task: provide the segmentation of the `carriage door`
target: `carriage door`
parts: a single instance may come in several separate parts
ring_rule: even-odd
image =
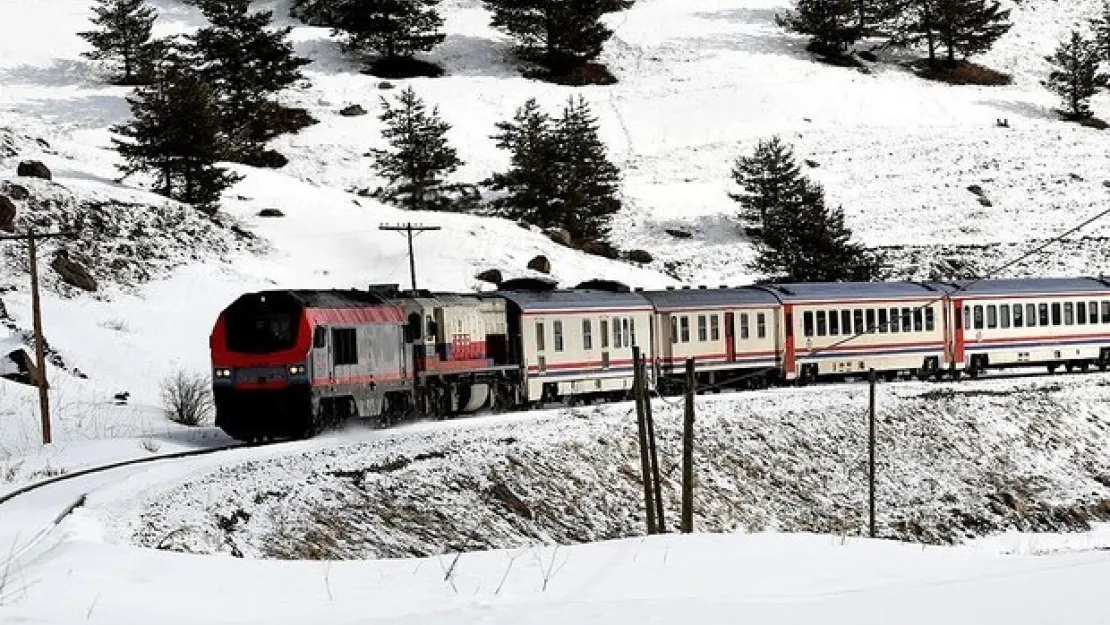
[[[963,313],[963,300],[952,300],[950,308],[950,314],[953,319],[953,326],[956,330],[952,333],[953,339],[952,351],[953,357],[953,362],[957,363],[957,366],[961,366],[964,361],[965,355],[965,316]]]
[[[334,363],[332,355],[328,329],[322,326],[315,326],[313,336],[312,367],[313,383],[330,385],[334,384]]]
[[[735,325],[735,312],[726,312],[724,316],[724,324],[726,344],[726,354],[728,362],[735,362],[736,358]]]
[[[793,314],[793,306],[789,304],[783,305],[784,313],[784,334],[785,338],[784,359],[784,372],[787,379],[795,379],[796,375],[795,367],[796,363],[796,357],[794,333]]]

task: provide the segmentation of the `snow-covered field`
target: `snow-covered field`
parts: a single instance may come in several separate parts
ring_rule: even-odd
[[[602,59],[620,79],[615,86],[571,89],[521,79],[479,0],[444,0],[448,40],[430,56],[448,69],[443,79],[407,81],[453,125],[450,136],[466,163],[457,180],[475,183],[508,162],[488,136],[530,96],[551,111],[578,93],[591,103],[614,161],[623,169],[625,210],[615,220],[614,239],[619,249],[648,249],[656,260],[645,267],[583,255],[501,219],[399,211],[354,193],[377,184],[364,153],[380,144],[377,98],[394,95],[342,54],[327,30],[298,26],[292,32],[312,85],[286,96],[321,122],[273,143],[292,163],[277,172],[244,168],[215,220],[168,203],[118,175],[108,128],[127,119],[126,90],[102,83],[103,71],[81,58],[91,0],[3,0],[0,7],[0,182],[25,186],[33,199],[19,202],[18,226],[84,227],[80,241],[43,243],[44,321],[54,363],[49,369],[56,444],[40,448],[36,392],[0,379],[0,491],[83,466],[229,442],[214,428],[184,429],[163,419],[158,384],[174,370],[207,371],[207,335],[218,311],[245,290],[272,287],[348,287],[408,280],[405,240],[377,226],[409,220],[443,227],[416,239],[420,286],[448,290],[486,289],[473,274],[491,267],[518,278],[533,255],[546,254],[564,286],[598,276],[643,286],[746,283],[751,246],[736,229],[729,174],[733,160],[773,133],[789,141],[865,244],[889,248],[898,274],[925,277],[940,264],[986,269],[1106,208],[1109,156],[1100,132],[1057,121],[1054,97],[1038,84],[1048,72],[1044,57],[1075,24],[1097,12],[1098,0],[1010,2],[1016,27],[980,62],[1014,74],[1010,87],[956,87],[920,81],[899,64],[910,56],[886,53],[865,72],[818,64],[772,21],[788,0],[644,0],[609,19],[616,32]],[[554,549],[550,546],[638,534],[636,463],[626,405],[410,426],[386,432],[353,428],[315,441],[155,466],[94,487],[86,503],[30,554],[0,568],[0,622],[27,623],[268,622],[508,623],[737,622],[1049,623],[1103,618],[1096,589],[1110,578],[1105,527],[1064,536],[1000,534],[959,547],[923,547],[855,539],[864,521],[862,387],[757,393],[700,400],[699,529],[719,531],[815,531],[825,535],[761,534],[631,539]],[[883,386],[879,520],[883,536],[948,543],[1003,530],[1077,530],[1110,514],[1105,377],[1091,376],[953,385]],[[1033,276],[1107,273],[1108,221],[1009,271]],[[18,335],[31,328],[25,248],[6,241],[0,251],[0,322]],[[59,244],[88,261],[100,287],[94,296],[70,289],[47,267]],[[675,515],[676,410],[658,402],[670,521]],[[191,31],[203,23],[197,10],[176,0],[151,0],[160,13],[158,34]],[[258,561],[255,557],[408,556],[503,546],[510,550],[405,560],[328,563]],[[54,172],[53,184],[14,177],[17,163],[42,159]],[[0,508],[1,536],[41,530],[19,525]],[[171,550],[244,554],[247,560],[150,550],[158,544]],[[340,117],[339,109],[357,102],[371,111],[365,117]],[[352,537],[327,526],[337,518],[363,530]],[[289,0],[262,0],[285,23]],[[994,205],[984,208],[966,188],[979,184]],[[1110,97],[1095,98],[1095,114],[1110,115]],[[278,208],[285,218],[259,218],[262,208]],[[60,495],[39,513],[72,503]],[[693,233],[688,240],[665,234],[675,228]],[[337,517],[309,513],[324,503]]]

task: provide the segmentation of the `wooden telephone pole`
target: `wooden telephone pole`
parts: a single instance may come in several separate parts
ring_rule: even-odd
[[[408,255],[410,268],[411,286],[412,290],[416,291],[416,278],[415,259],[413,249],[413,243],[414,233],[417,234],[427,231],[441,230],[440,226],[427,226],[410,223],[392,226],[388,225],[383,225],[379,226],[379,230],[404,232],[407,234],[408,246]]]
[[[45,357],[45,349],[42,329],[41,310],[37,264],[37,240],[44,239],[73,236],[73,232],[59,232],[39,233],[31,230],[24,234],[1,235],[0,240],[26,240],[28,244],[29,268],[31,279],[33,329],[35,341],[36,371],[35,379],[39,393],[41,423],[43,439],[43,444],[50,444],[52,440],[52,434],[49,410],[49,401]]]

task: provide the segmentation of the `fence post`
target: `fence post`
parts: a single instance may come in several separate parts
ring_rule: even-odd
[[[682,508],[681,529],[682,533],[691,533],[693,529],[693,455],[694,435],[693,431],[694,415],[694,401],[696,380],[693,357],[686,360],[685,412],[684,417],[682,469]]]
[[[647,372],[645,359],[642,355],[638,365],[640,372],[640,395],[646,421],[653,489],[657,529],[659,533],[666,533],[661,488],[661,480],[657,453],[657,449]]]
[[[872,539],[876,537],[876,505],[875,498],[876,452],[876,372],[872,367],[869,372],[869,475],[869,534]]]
[[[636,404],[638,435],[641,465],[641,471],[644,493],[644,503],[647,531],[649,535],[657,533],[653,502],[653,495],[648,444],[645,414],[642,400],[644,383],[639,364],[640,360],[640,352],[639,347],[633,346],[634,381],[633,394]]]

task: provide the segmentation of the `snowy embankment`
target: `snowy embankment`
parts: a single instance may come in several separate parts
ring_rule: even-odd
[[[638,458],[630,403],[354,433],[363,441],[235,465],[185,479],[126,484],[97,494],[84,512],[104,520],[114,541],[188,552],[227,553],[253,558],[341,558],[402,557],[468,550],[586,542],[643,534]],[[1091,520],[1110,519],[1110,453],[1104,443],[1110,433],[1110,387],[1104,374],[955,384],[899,383],[879,386],[878,528],[881,536],[930,543],[950,543],[1005,530],[1070,531],[1086,529]],[[866,385],[844,385],[815,389],[788,389],[698,398],[696,525],[702,531],[803,531],[857,535],[866,529]],[[667,517],[674,528],[678,507],[680,406],[654,402]]]

